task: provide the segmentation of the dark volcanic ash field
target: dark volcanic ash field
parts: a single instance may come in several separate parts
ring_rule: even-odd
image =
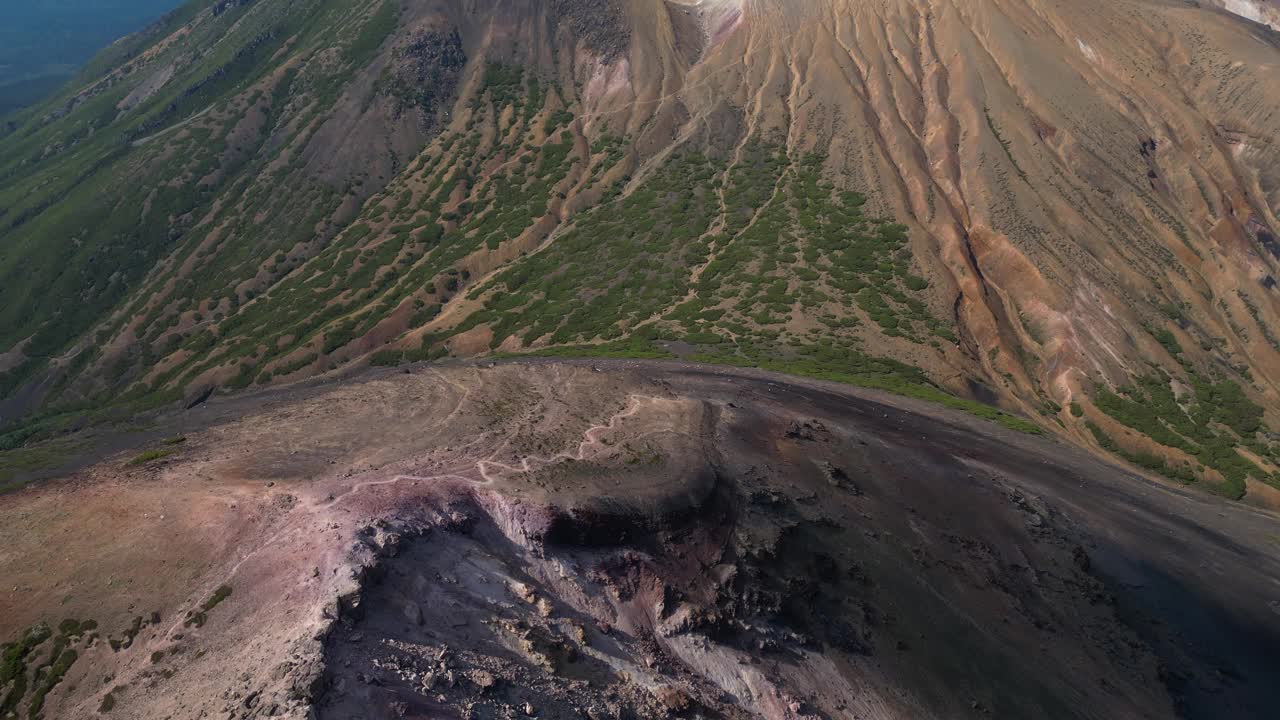
[[[15,640],[43,622],[22,658],[24,690],[13,706],[24,714],[41,686],[44,717],[601,718],[707,717],[712,718],[1264,718],[1280,706],[1280,520],[1254,509],[1152,483],[1063,445],[897,397],[755,372],[657,363],[551,361],[426,367],[213,402],[161,420],[183,442],[164,446],[165,457],[130,465],[139,448],[0,498],[0,639]],[[49,684],[51,654],[76,651],[60,682]]]

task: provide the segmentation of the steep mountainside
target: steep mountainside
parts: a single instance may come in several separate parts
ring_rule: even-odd
[[[1167,0],[199,0],[94,60],[84,85],[10,122],[0,141],[0,406],[5,421],[28,417],[2,440],[8,448],[41,437],[105,403],[135,407],[310,376],[351,364],[528,351],[683,357],[770,367],[873,385],[994,414],[980,400],[1175,479],[1274,504],[1280,481],[1280,300],[1280,35],[1270,29],[1276,5],[1249,0],[1198,6]]]
[[[124,35],[135,31],[181,4],[181,0],[31,0],[27,2],[5,3],[0,9],[0,116],[37,102],[74,76],[80,66],[101,49]]]

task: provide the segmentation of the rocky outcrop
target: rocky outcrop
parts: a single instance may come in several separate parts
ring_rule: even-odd
[[[920,402],[744,370],[601,359],[440,365],[212,401],[197,411],[161,414],[153,425],[182,432],[181,450],[143,467],[118,450],[70,478],[0,495],[0,569],[13,590],[0,595],[0,640],[11,643],[0,689],[6,698],[23,672],[22,714],[40,697],[45,717],[221,718],[576,717],[868,718],[1113,717],[1245,720],[1279,705],[1274,650],[1280,631],[1267,589],[1280,577],[1273,518],[1240,505],[1147,482],[1069,447]],[[56,649],[63,662],[64,676],[47,666]]]

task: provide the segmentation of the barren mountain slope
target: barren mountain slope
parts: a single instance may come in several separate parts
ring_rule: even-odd
[[[1273,504],[1280,345],[1276,293],[1280,192],[1280,36],[1229,2],[1222,8],[1156,0],[923,0],[504,2],[497,0],[224,0],[201,3],[111,50],[86,72],[84,86],[13,122],[0,144],[0,340],[5,418],[122,401],[141,405],[305,377],[351,363],[532,351],[685,356],[825,375],[932,398],[940,389],[998,406],[1173,478]],[[19,441],[40,438],[75,413],[19,428]]]
[[[1056,443],[897,396],[745,370],[715,371],[700,366],[601,360],[426,366],[231,398],[157,418],[176,439],[119,453],[69,477],[0,496],[0,640],[5,641],[0,707],[24,717],[67,718],[745,718],[1266,718],[1279,700],[1276,517],[1225,500],[1155,484]]]

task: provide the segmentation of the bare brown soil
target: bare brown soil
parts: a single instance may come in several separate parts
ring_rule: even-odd
[[[1071,448],[900,398],[765,374],[670,363],[549,361],[419,368],[228,399],[168,417],[161,424],[187,437],[165,458],[131,466],[137,447],[63,478],[0,497],[0,638],[11,640],[36,623],[95,619],[98,628],[70,641],[79,658],[46,699],[44,717],[476,717],[707,717],[832,718],[1009,717],[1263,717],[1276,706],[1280,521],[1264,512],[1150,483]],[[31,653],[28,673],[43,662],[48,644]]]

